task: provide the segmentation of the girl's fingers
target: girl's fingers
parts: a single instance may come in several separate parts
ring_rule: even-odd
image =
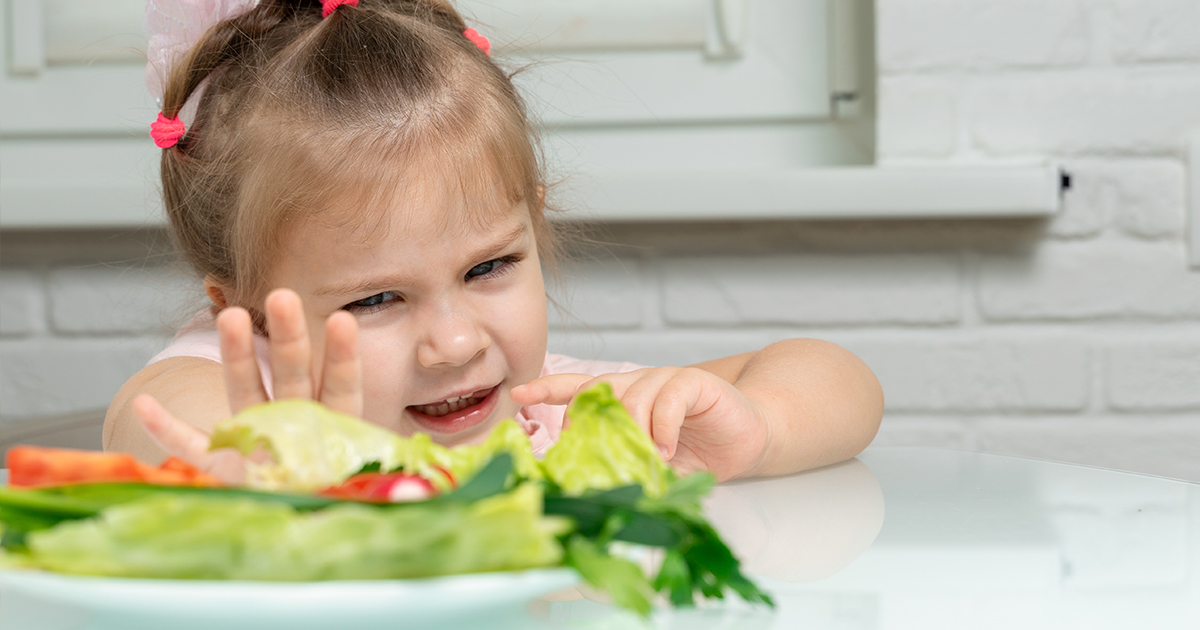
[[[267,296],[265,304],[269,337],[270,359],[273,376],[274,399],[279,400],[293,398],[311,399],[314,394],[312,378],[311,345],[299,296],[289,289],[276,289]]]
[[[320,397],[321,402],[332,409],[357,417],[361,417],[363,402],[361,365],[358,353],[357,338],[357,320],[348,311],[337,311],[326,320],[326,340],[324,364]]]
[[[152,396],[143,393],[132,401],[133,412],[156,443],[165,451],[196,466],[228,483],[238,483],[243,479],[245,472],[245,461],[240,454],[230,450],[209,451],[210,437],[206,434],[174,417]]]
[[[196,464],[208,453],[209,437],[197,429],[175,418],[153,397],[146,393],[135,398],[132,402],[132,408],[135,415],[158,445],[170,454]]]
[[[217,324],[221,355],[227,393],[231,409],[233,413],[268,400],[256,358],[253,339],[253,328],[251,318],[248,312],[238,307],[230,307],[221,311],[217,318]]]
[[[638,424],[648,433],[652,434],[652,427],[651,423],[654,406],[662,388],[675,375],[675,370],[670,368],[660,368],[656,369],[638,370],[627,374],[636,376],[636,380],[630,383],[621,391],[617,391],[614,387],[614,392]]]
[[[541,377],[513,388],[510,392],[511,399],[519,405],[526,406],[538,404],[561,405],[568,404],[577,392],[586,384],[592,381],[594,377],[584,374],[565,373]]]
[[[685,371],[665,384],[653,401],[650,424],[650,433],[664,459],[669,460],[674,456],[678,443],[680,431],[686,417],[694,413],[703,391],[703,384],[695,379],[689,379]]]

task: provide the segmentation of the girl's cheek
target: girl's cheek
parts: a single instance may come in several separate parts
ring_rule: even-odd
[[[364,329],[360,328],[359,341],[359,352],[364,391],[366,397],[378,398],[387,392],[396,393],[395,383],[406,382],[399,372],[404,356],[403,339],[399,339],[396,333],[386,328],[382,329],[378,328]]]

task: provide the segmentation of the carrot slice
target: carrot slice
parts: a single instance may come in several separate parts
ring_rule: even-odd
[[[129,454],[53,448],[20,445],[10,448],[5,462],[10,471],[9,484],[15,487],[41,487],[85,483],[118,482],[137,482],[164,485],[214,486],[222,484],[219,480],[187,462],[172,456],[156,467],[143,463]]]

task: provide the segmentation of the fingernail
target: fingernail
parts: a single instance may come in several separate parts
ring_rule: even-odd
[[[657,448],[661,456],[665,461],[668,457],[668,451],[667,447],[661,444],[657,444]]]

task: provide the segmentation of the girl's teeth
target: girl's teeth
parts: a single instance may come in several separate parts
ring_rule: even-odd
[[[414,408],[424,414],[435,417],[440,417],[448,414],[471,406],[479,403],[483,398],[452,397],[442,403],[435,405],[423,405],[415,406]]]

